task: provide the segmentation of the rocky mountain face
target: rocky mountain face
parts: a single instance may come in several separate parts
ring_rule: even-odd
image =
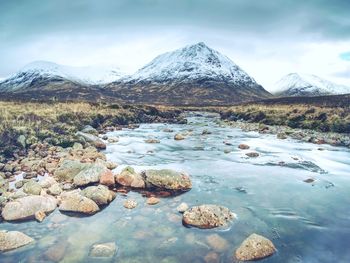
[[[117,81],[106,86],[106,88],[118,94],[123,100],[132,102],[141,103],[169,104],[180,105],[226,105],[238,102],[270,97],[271,95],[251,77],[227,57],[212,49],[201,42],[197,44],[188,46],[159,56],[132,75],[124,77]]]
[[[296,73],[292,73],[285,76],[275,84],[275,94],[278,96],[314,96],[327,95],[346,94],[350,93],[350,87],[345,86],[334,83],[314,75],[300,74]]]

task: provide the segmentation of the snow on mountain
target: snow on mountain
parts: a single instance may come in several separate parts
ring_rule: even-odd
[[[119,69],[109,69],[105,67],[95,67],[91,66],[87,67],[76,67],[60,65],[52,62],[44,61],[35,61],[25,66],[18,72],[8,78],[0,81],[0,90],[7,91],[14,91],[31,87],[32,83],[43,80],[62,81],[68,80],[80,84],[90,85],[97,84],[106,84],[118,80],[123,75]]]
[[[150,82],[161,83],[170,82],[175,80],[181,82],[189,82],[200,79],[215,80],[224,80],[233,83],[239,83],[243,82],[251,84],[256,84],[255,80],[252,78],[227,57],[212,49],[207,46],[202,42],[196,44],[187,46],[172,52],[168,52],[158,56],[148,64],[132,75],[121,79],[121,81],[126,82],[138,83],[139,82]]]
[[[275,94],[285,96],[315,96],[320,95],[341,94],[345,94],[350,93],[350,87],[345,86],[334,83],[314,75],[292,73],[285,76],[275,84]]]

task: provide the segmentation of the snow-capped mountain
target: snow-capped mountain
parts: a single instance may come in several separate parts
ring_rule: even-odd
[[[187,46],[171,52],[168,52],[157,57],[134,74],[123,78],[106,87],[117,90],[127,98],[137,102],[188,104],[206,103],[213,104],[229,103],[260,98],[265,98],[271,95],[251,77],[230,59],[200,42],[196,44]]]
[[[23,67],[20,71],[6,79],[0,81],[0,91],[16,91],[33,88],[49,84],[56,83],[72,82],[81,85],[93,85],[110,83],[119,79],[122,75],[120,69],[115,69],[113,70],[102,67],[75,67],[60,65],[52,62],[44,61],[35,61]]]
[[[285,76],[275,84],[275,94],[281,96],[315,96],[322,95],[341,94],[345,94],[350,93],[350,87],[345,86],[337,84],[314,75],[292,73]]]

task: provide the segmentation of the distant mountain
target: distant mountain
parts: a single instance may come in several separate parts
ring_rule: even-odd
[[[275,94],[279,96],[313,96],[326,95],[345,94],[350,93],[350,87],[345,86],[334,83],[314,75],[300,74],[296,73],[292,73],[285,76],[275,84]]]
[[[122,75],[119,70],[114,70],[98,67],[73,67],[60,65],[52,62],[42,61],[37,61],[29,64],[24,67],[17,73],[7,78],[0,81],[0,91],[4,92],[16,92],[29,91],[29,90],[54,88],[67,86],[69,87],[89,85],[95,85],[108,83],[119,79]]]
[[[190,45],[180,49],[160,55],[153,60],[134,74],[130,76],[124,77],[106,86],[105,88],[113,91],[124,100],[132,102],[141,103],[171,104],[184,105],[219,105],[270,97],[271,95],[251,77],[232,61],[227,57],[212,49],[201,42],[194,45]]]

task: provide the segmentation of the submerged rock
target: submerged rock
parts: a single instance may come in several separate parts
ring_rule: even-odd
[[[183,215],[183,220],[184,224],[196,227],[201,228],[207,229],[212,228],[223,226],[227,224],[237,216],[233,213],[227,208],[222,206],[207,204],[209,205],[202,205],[193,207],[186,211]]]
[[[189,207],[186,203],[182,203],[178,206],[177,207],[177,211],[181,213],[183,213],[189,209]]]
[[[192,187],[192,183],[190,179],[189,175],[183,172],[179,172],[168,169],[163,169],[161,170],[147,170],[142,173],[142,175],[145,181],[147,186],[152,188],[153,187],[161,189],[180,191],[187,191],[191,189]]]
[[[130,200],[126,200],[124,203],[124,207],[128,209],[132,209],[136,207],[137,206],[137,202],[134,200],[128,199]]]
[[[109,243],[96,244],[91,247],[89,255],[91,257],[113,257],[117,250],[117,246],[116,245],[114,242],[107,242]]]
[[[34,242],[34,239],[28,236],[21,232],[16,231],[12,231],[0,230],[0,252],[4,252],[18,248]]]
[[[59,211],[74,212],[81,213],[89,215],[94,214],[99,211],[99,208],[97,204],[92,200],[86,197],[81,195],[79,192],[73,191],[71,192],[65,193],[61,195],[62,201],[59,207]]]
[[[99,186],[91,186],[84,189],[81,193],[84,196],[92,200],[98,205],[105,205],[111,202],[115,197],[115,193],[111,191],[105,186],[101,185],[97,185]]]
[[[18,198],[17,200],[7,203],[3,209],[2,213],[2,217],[7,221],[14,220],[18,220],[34,218],[35,212],[42,211],[46,213],[49,213],[55,210],[57,206],[57,200],[50,196],[25,196],[27,197]]]
[[[247,239],[245,239],[238,249],[235,251],[235,255],[236,259],[243,261],[247,261],[261,259],[269,256],[275,253],[276,249],[273,243],[268,239],[262,236],[258,235],[254,233],[254,234],[250,235]]]
[[[128,166],[129,167],[124,168],[120,174],[116,175],[116,182],[124,186],[136,188],[145,188],[145,183],[141,175],[142,174],[137,173],[132,167]]]
[[[223,238],[217,234],[212,234],[206,237],[207,242],[212,249],[218,252],[223,252],[229,248],[229,246],[227,240]]]

